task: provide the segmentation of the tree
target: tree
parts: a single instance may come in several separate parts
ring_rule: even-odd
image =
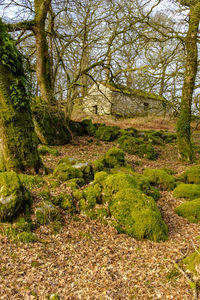
[[[30,98],[27,91],[27,82],[23,66],[22,56],[15,47],[14,42],[8,34],[5,26],[0,19],[0,171],[4,171],[11,170],[32,173],[38,172],[42,165],[37,149],[37,138],[34,129],[30,107],[30,103],[29,102]]]
[[[8,24],[8,31],[22,31],[22,33],[27,30],[32,31],[35,37],[36,45],[36,70],[37,78],[40,89],[41,95],[44,101],[49,104],[55,104],[54,92],[52,84],[52,75],[51,70],[52,68],[47,39],[45,27],[45,22],[47,18],[47,15],[51,8],[51,0],[34,0],[34,19],[22,21],[14,24]],[[22,3],[16,4],[17,5],[25,7],[30,9],[26,1],[22,0]]]
[[[198,54],[197,45],[197,37],[200,19],[200,4],[199,0],[179,0],[180,4],[187,6],[190,10],[189,15],[189,24],[186,39],[185,37],[186,53],[186,66],[184,82],[182,90],[181,108],[179,118],[177,125],[178,150],[179,159],[188,162],[192,162],[194,158],[191,142],[191,109],[193,92],[195,87],[195,82],[197,71]]]

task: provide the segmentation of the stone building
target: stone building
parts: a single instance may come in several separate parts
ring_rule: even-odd
[[[160,116],[169,115],[173,113],[173,109],[168,100],[160,96],[153,93],[149,93],[120,86],[121,87],[115,87],[109,84],[100,83],[100,84],[92,86],[88,92],[87,96],[83,97],[83,111],[89,114],[110,115],[127,116],[136,116],[155,115]]]

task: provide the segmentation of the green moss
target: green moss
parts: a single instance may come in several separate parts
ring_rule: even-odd
[[[194,166],[180,175],[178,178],[178,180],[183,182],[186,183],[191,183],[200,184],[200,167],[199,165],[195,165],[197,166]]]
[[[73,190],[77,189],[81,187],[85,184],[85,182],[83,178],[75,178],[70,180],[69,180],[65,183],[66,187],[69,187]]]
[[[73,199],[71,195],[62,193],[60,194],[56,197],[56,204],[57,204],[64,210],[69,214],[73,214],[72,215],[76,213],[76,207]]]
[[[174,189],[176,185],[175,178],[171,175],[168,174],[168,173],[161,169],[147,169],[149,168],[145,169],[143,174],[150,182],[150,183],[154,184],[160,188],[164,190],[172,190]]]
[[[152,144],[148,143],[150,144],[142,144],[138,146],[136,153],[139,157],[146,158],[152,160],[156,160],[158,158],[158,154],[157,152],[152,145]]]
[[[75,178],[82,178],[83,176],[83,174],[79,169],[69,165],[65,163],[60,163],[55,169],[53,172],[53,177],[57,179],[62,181],[66,181]]]
[[[173,269],[167,273],[166,278],[167,281],[173,281],[177,279],[179,277],[180,277],[181,274],[180,273],[177,269]]]
[[[44,202],[42,202],[37,208],[36,206],[35,213],[36,221],[38,224],[45,225],[51,222],[51,221],[60,220],[61,218],[60,214],[56,208],[51,202],[47,201]]]
[[[69,131],[67,122],[63,112],[62,113],[59,109],[59,113],[56,107],[53,107],[48,105],[39,98],[36,99],[33,99],[32,104],[32,109],[34,121],[35,129],[40,143],[50,145],[63,145],[68,143],[71,139],[71,135]]]
[[[20,180],[18,175],[14,172],[4,172],[0,173],[0,221],[8,221],[15,217],[19,210],[26,207],[24,206],[32,201],[31,195],[22,184]]]
[[[105,124],[101,124],[98,128],[96,132],[95,133],[95,137],[101,140],[106,141],[112,141],[114,140],[119,136],[120,132],[120,128],[117,126],[106,126]]]
[[[55,170],[54,169],[53,176],[56,178],[64,181],[75,178],[83,178],[84,182],[87,183],[88,183],[93,180],[94,176],[93,166],[92,163],[84,162],[85,161],[80,161],[70,158],[63,158],[59,163]]]
[[[9,240],[16,242],[30,243],[40,241],[32,232],[33,226],[32,222],[29,222],[24,219],[26,218],[20,217],[15,222],[11,223],[2,223],[0,227],[0,234],[4,236],[7,236]]]
[[[29,232],[22,232],[20,233],[16,236],[14,240],[15,242],[30,243],[38,242],[40,241],[33,233]]]
[[[52,231],[54,235],[55,235],[59,234],[63,227],[63,224],[59,221],[54,221],[54,223],[53,221],[51,225],[52,227]]]
[[[119,144],[121,149],[122,149],[128,153],[131,154],[136,154],[138,148],[138,144],[139,145],[143,143],[143,140],[135,137],[124,135],[120,137],[117,141]]]
[[[58,294],[52,294],[51,296],[50,294],[49,300],[60,300],[60,298]]]
[[[114,147],[114,148],[109,149],[107,153],[104,155],[103,160],[105,167],[109,168],[113,168],[117,166],[124,166],[125,164],[125,159],[124,152],[120,149]]]
[[[44,178],[43,180],[42,176],[38,175],[32,175],[22,174],[18,174],[18,175],[20,179],[20,180],[27,189],[31,189],[35,187],[41,187],[44,183]]]
[[[118,172],[117,174],[108,175],[105,180],[103,184],[104,188],[104,193],[103,197],[105,201],[110,201],[110,200],[114,194],[121,190],[125,190],[124,191],[129,188],[137,188],[137,183],[136,179],[132,176],[128,174],[126,174],[122,172]]]
[[[145,196],[142,192],[134,188],[125,188],[125,189],[118,191],[112,198],[109,205],[110,212],[115,220],[114,224],[118,231],[123,232],[139,240],[145,239],[146,238],[157,242],[166,240],[168,231],[166,225],[162,219],[159,211],[153,199],[153,198]]]
[[[47,146],[44,145],[40,147],[38,151],[40,155],[43,155],[50,154],[54,156],[59,156],[60,154],[58,150],[53,148],[51,148]]]
[[[104,171],[100,171],[100,172],[95,173],[94,180],[95,182],[100,184],[105,180],[108,175],[108,173]]]
[[[97,125],[92,123],[93,122],[89,119],[84,119],[86,120],[82,120],[81,125],[82,125],[84,129],[86,134],[90,136],[95,136],[95,134],[97,129]]]
[[[75,120],[70,120],[69,125],[70,130],[72,131],[73,135],[78,136],[82,136],[86,134],[84,126],[81,122],[73,121]]]
[[[181,183],[183,184],[178,185],[175,189],[173,193],[174,197],[179,198],[183,198],[192,199],[199,198],[200,196],[200,185],[196,184],[187,184]]]
[[[118,141],[120,148],[130,154],[135,154],[139,156],[140,157],[145,157],[145,158],[154,160],[158,158],[158,154],[153,147],[151,143],[144,143],[144,141],[140,138],[124,135],[119,138]]]
[[[99,160],[94,161],[90,164],[92,164],[93,171],[94,173],[102,171],[105,169],[104,160],[101,159]]]
[[[196,275],[200,272],[198,272],[200,265],[200,257],[199,253],[195,252],[193,253],[187,257],[182,260],[182,264],[183,263],[185,269],[188,270]],[[200,249],[197,250],[200,252]]]
[[[176,207],[175,211],[178,215],[183,217],[187,219],[189,222],[194,223],[198,223],[200,220],[200,198],[190,201],[188,201],[184,203],[177,207]]]

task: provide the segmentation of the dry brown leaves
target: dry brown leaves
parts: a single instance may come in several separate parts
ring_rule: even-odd
[[[162,192],[162,198],[158,201],[158,205],[169,228],[169,240],[163,243],[154,243],[150,241],[137,241],[125,235],[119,235],[111,226],[105,226],[96,221],[89,221],[79,216],[75,219],[65,216],[65,224],[60,234],[52,235],[50,226],[42,226],[37,232],[38,236],[46,240],[47,244],[36,243],[32,244],[14,244],[0,236],[0,299],[5,300],[30,299],[46,299],[51,293],[58,293],[62,299],[70,300],[77,299],[136,299],[140,300],[151,299],[163,299],[188,300],[192,299],[192,291],[182,275],[168,280],[167,275],[174,267],[175,260],[184,256],[194,250],[190,239],[194,240],[196,246],[200,245],[197,237],[199,233],[199,225],[189,223],[174,213],[174,208],[182,201],[174,199],[171,192]],[[75,143],[58,148],[62,156],[57,158],[46,155],[44,161],[47,166],[54,168],[60,158],[66,156],[87,160],[93,160],[98,158],[114,144],[101,142],[98,146],[95,141],[91,144],[86,137],[76,139]],[[132,164],[137,172],[141,172],[146,167],[169,167],[179,173],[190,166],[180,164],[176,160],[176,150],[174,146],[169,145],[164,149],[159,147],[160,155],[159,160],[154,162],[139,158],[135,156],[127,155],[128,162]]]

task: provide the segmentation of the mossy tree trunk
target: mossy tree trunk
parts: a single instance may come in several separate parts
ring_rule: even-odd
[[[186,64],[185,77],[182,92],[181,106],[179,118],[177,125],[178,151],[178,155],[180,160],[188,162],[192,162],[194,159],[194,155],[191,142],[191,111],[192,99],[197,71],[198,50],[197,49],[197,37],[199,25],[200,17],[200,4],[199,0],[189,1],[179,2],[190,7],[189,21],[189,25],[187,34],[186,39],[186,50],[187,54],[186,59]]]
[[[10,95],[10,86],[14,79],[12,73],[8,69],[8,68],[0,64],[0,171],[6,171],[10,170],[19,171],[30,173],[38,172],[42,165],[37,150],[37,138],[34,129],[30,108],[26,108],[28,109],[21,111],[16,110],[13,106]]]
[[[15,47],[13,41],[7,33],[4,24],[0,21],[0,171],[8,171],[10,170],[29,173],[33,173],[38,172],[42,165],[37,149],[37,138],[34,129],[29,101],[29,99],[25,85],[26,84],[26,80],[23,69],[22,56]]]
[[[44,101],[49,104],[55,104],[54,92],[52,84],[51,68],[52,68],[49,52],[46,34],[45,29],[45,21],[49,10],[51,5],[51,0],[34,0],[35,10],[35,26],[32,27],[36,40],[36,53],[37,59],[36,66],[36,70],[38,82],[40,89],[41,95]]]

